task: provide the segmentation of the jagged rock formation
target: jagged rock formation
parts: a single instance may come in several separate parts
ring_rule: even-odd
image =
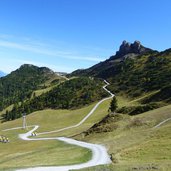
[[[124,40],[121,45],[119,49],[114,56],[111,56],[111,59],[117,59],[115,58],[119,59],[118,58],[124,59],[129,57],[130,58],[136,57],[136,56],[151,52],[152,51],[154,50],[147,48],[142,45],[141,45],[140,41],[134,41],[134,43],[130,43]]]
[[[107,74],[103,72],[113,73],[114,72],[116,67],[113,67],[118,63],[122,62],[126,59],[129,58],[133,59],[145,54],[158,53],[158,52],[153,50],[149,48],[144,47],[140,42],[141,41],[134,41],[134,43],[130,43],[126,41],[123,41],[119,49],[119,51],[117,51],[115,55],[112,56],[108,59],[93,66],[87,69],[83,70],[78,70],[74,71],[71,75],[77,76],[78,75],[86,75],[102,77],[104,78],[104,74],[105,75]]]

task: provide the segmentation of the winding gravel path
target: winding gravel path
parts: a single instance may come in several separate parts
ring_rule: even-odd
[[[24,169],[20,169],[17,171],[68,171],[72,169],[78,169],[95,166],[98,165],[107,164],[111,163],[111,161],[106,149],[104,146],[95,144],[89,143],[84,142],[75,140],[70,138],[61,137],[51,138],[29,138],[35,130],[36,130],[40,127],[37,125],[35,125],[33,129],[30,131],[24,134],[19,134],[19,138],[23,140],[29,141],[56,140],[61,141],[65,143],[75,145],[86,148],[92,151],[92,156],[91,160],[85,163],[72,165],[62,166],[41,167],[36,167]],[[115,95],[108,90],[105,88],[110,84],[105,80],[103,81],[107,84],[102,88],[110,94],[110,97],[105,98],[98,102],[93,108],[79,123],[72,126],[67,127],[57,130],[46,132],[39,133],[38,135],[54,133],[54,132],[58,132],[66,130],[73,128],[78,127],[86,121],[94,112],[100,104],[106,100],[110,99]],[[14,128],[3,130],[6,131],[12,130],[16,129],[20,129],[22,127],[16,127],[18,128]]]
[[[158,128],[159,127],[170,120],[171,120],[171,118],[169,118],[161,122],[152,128]]]
[[[105,88],[110,84],[105,80],[103,81],[107,84],[104,86],[103,85],[103,89],[111,95],[112,96],[103,99],[99,101],[87,115],[82,119],[79,123],[72,126],[67,127],[60,129],[52,131],[44,132],[36,134],[38,135],[48,134],[60,132],[66,130],[71,129],[77,127],[78,127],[86,121],[94,112],[101,103],[109,99],[113,98],[114,94],[112,93],[107,89]]]
[[[20,169],[16,171],[68,171],[72,169],[79,169],[83,168],[90,167],[103,164],[107,164],[111,163],[111,161],[108,154],[106,149],[104,146],[95,144],[89,143],[84,142],[75,140],[70,138],[61,137],[51,138],[27,138],[32,135],[32,133],[38,129],[40,127],[37,125],[33,125],[35,126],[28,126],[30,127],[34,127],[32,130],[24,134],[20,134],[19,137],[20,138],[24,140],[29,141],[56,140],[61,141],[65,143],[75,145],[86,148],[92,151],[92,159],[89,161],[85,163],[72,165],[60,166],[40,167],[36,167],[24,169]],[[67,127],[57,130],[46,132],[39,133],[38,135],[54,133],[55,132],[59,132],[77,127],[78,127],[86,121],[94,112],[97,108],[102,102],[111,98],[115,95],[105,88],[110,84],[105,80],[103,81],[107,84],[102,88],[110,94],[110,97],[105,98],[98,102],[93,108],[79,123],[72,126]],[[171,118],[169,118],[161,122],[154,127],[152,128],[157,128],[164,124],[164,123],[169,121]],[[21,129],[21,127],[16,127],[18,128],[14,128],[3,130],[6,131],[17,129]]]
[[[62,141],[65,143],[75,145],[86,148],[92,151],[92,159],[89,161],[85,163],[73,165],[59,166],[43,167],[39,167],[23,169],[19,169],[18,171],[68,171],[72,169],[79,169],[83,168],[90,167],[103,164],[107,164],[111,163],[109,156],[107,153],[105,146],[93,144],[80,141],[75,140],[70,138],[61,137],[53,138],[31,138],[33,139],[28,138],[39,126],[37,125],[30,131],[25,134],[20,134],[19,137],[24,140],[28,141],[32,141],[49,140],[57,140]]]

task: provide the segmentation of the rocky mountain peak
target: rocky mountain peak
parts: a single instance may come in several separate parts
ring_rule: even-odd
[[[117,51],[115,57],[120,58],[120,57],[124,57],[126,55],[130,54],[139,55],[152,51],[152,50],[143,46],[140,41],[137,41],[137,40],[132,43],[130,43],[125,40],[124,40],[121,45],[119,49],[119,51]]]
[[[124,40],[121,45],[119,49],[118,53],[120,53],[124,54],[130,51],[131,44],[128,42]]]

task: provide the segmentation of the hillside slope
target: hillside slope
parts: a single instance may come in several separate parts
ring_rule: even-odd
[[[2,115],[4,121],[14,120],[15,119],[21,117],[23,113],[29,114],[35,111],[40,110],[51,108],[52,109],[70,109],[82,107],[105,97],[109,94],[102,89],[103,82],[97,79],[92,79],[84,77],[80,78],[77,78],[64,82],[53,88],[47,92],[42,94],[43,95],[38,96],[21,103],[15,104],[12,110],[10,111],[6,111],[6,113]]]
[[[81,134],[74,137],[78,139],[89,142],[96,143],[104,144],[108,149],[113,163],[108,166],[98,166],[93,168],[81,169],[84,170],[92,171],[96,170],[101,171],[105,170],[112,171],[129,171],[134,170],[145,171],[149,170],[170,171],[171,165],[170,163],[171,159],[171,136],[170,132],[171,124],[171,120],[165,123],[158,128],[154,128],[154,126],[170,117],[171,119],[171,105],[169,105],[158,109],[144,113],[140,115],[136,116],[131,116],[119,114],[110,114],[98,123],[93,126],[89,129]]]
[[[30,141],[25,142],[18,139],[18,133],[24,133],[24,130],[22,129],[7,131],[5,132],[1,130],[17,127],[22,125],[22,118],[7,122],[0,123],[0,135],[3,135],[9,138],[10,143],[3,144],[7,147],[5,149],[2,143],[0,147],[1,155],[0,153],[1,159],[0,170],[12,170],[22,168],[44,166],[69,165],[80,163],[85,163],[83,162],[89,161],[92,155],[90,150],[66,144],[52,140],[46,141],[38,141],[34,142]],[[27,125],[34,125],[39,124],[40,126],[39,132],[44,131],[52,131],[58,129],[64,128],[68,126],[71,126],[80,122],[92,109],[96,103],[87,106],[80,109],[72,110],[49,110],[51,109],[35,112],[27,116]],[[77,132],[79,133],[93,125],[93,123],[97,122],[105,116],[107,112],[106,107],[108,108],[109,104],[108,100],[102,103],[101,103],[99,107],[82,125],[77,128],[68,130],[76,133]],[[52,137],[53,135],[51,134],[46,136]],[[65,135],[61,132],[63,137]],[[27,128],[30,129],[30,127]],[[77,129],[77,131],[74,130]]]
[[[53,71],[45,67],[41,67],[41,68],[31,65],[29,65],[25,64],[15,71],[14,71],[5,77],[0,78],[0,110],[14,103],[25,100],[25,99],[30,97],[33,90],[39,89],[43,87],[46,81],[49,80],[56,75]]]
[[[171,49],[166,50],[162,52],[159,52],[145,47],[140,44],[141,43],[136,41],[132,44],[124,41],[120,47],[119,51],[115,55],[110,57],[110,58],[103,62],[101,62],[87,69],[83,70],[77,70],[70,75],[85,75],[97,77],[107,79],[111,84],[109,89],[116,94],[120,94],[128,96],[131,98],[134,98],[151,92],[158,91],[162,90],[162,95],[164,92],[160,101],[163,101],[167,103],[170,102],[169,97],[165,94],[169,94],[169,88],[165,88],[171,86],[170,80],[171,76]],[[151,102],[149,97],[148,102]],[[153,101],[154,103],[154,98]]]
[[[113,73],[109,72],[107,76],[105,73],[109,70],[113,68],[117,64],[124,61],[124,60],[129,58],[130,59],[134,59],[137,57],[142,55],[156,52],[157,54],[157,51],[155,51],[149,48],[143,46],[139,41],[135,41],[135,42],[131,44],[131,43],[125,41],[124,40],[120,46],[119,51],[117,51],[115,55],[113,55],[108,59],[93,66],[87,69],[79,70],[79,69],[70,74],[73,75],[88,75],[95,76],[99,77],[108,78],[110,74],[115,74]],[[114,69],[113,72],[115,71]]]

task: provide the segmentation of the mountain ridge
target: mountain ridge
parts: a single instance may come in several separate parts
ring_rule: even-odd
[[[83,70],[77,70],[72,73],[71,76],[85,76],[96,77],[106,79],[112,84],[108,87],[112,92],[126,95],[130,98],[134,98],[153,91],[161,91],[155,97],[159,97],[162,93],[162,99],[159,100],[170,104],[171,101],[166,94],[170,92],[169,91],[171,86],[170,82],[171,74],[171,49],[167,49],[161,52],[144,47],[138,40],[131,44],[125,41],[124,40],[119,49],[114,56],[112,56],[106,60],[95,65],[87,69]]]
[[[143,46],[140,41],[137,41],[137,40],[132,43],[130,43],[125,40],[124,40],[120,46],[119,51],[117,51],[115,55],[110,57],[110,59],[121,58],[125,58],[129,57],[128,54],[134,54],[135,56],[140,55],[144,55],[142,54],[148,53],[153,51],[155,51],[151,49]],[[126,55],[128,56],[125,56]]]
[[[39,87],[37,86],[43,86],[44,83],[53,76],[56,75],[53,71],[45,67],[39,67],[32,65],[28,64],[24,64],[19,68],[17,70],[13,71],[9,74],[7,76],[0,78],[0,94],[4,96],[0,96],[0,108],[1,110],[5,107],[12,104],[17,102],[22,101],[30,96],[33,90],[35,90]]]
[[[107,69],[111,67],[116,63],[122,62],[127,59],[133,59],[143,55],[148,54],[159,53],[158,51],[154,50],[153,50],[142,45],[140,41],[134,41],[134,43],[130,43],[124,40],[120,46],[118,51],[117,51],[115,55],[110,56],[109,58],[104,61],[98,63],[87,69],[79,69],[75,71],[74,71],[69,75],[87,75],[98,76],[98,69],[99,71],[102,67],[103,69],[101,70],[103,70]]]

